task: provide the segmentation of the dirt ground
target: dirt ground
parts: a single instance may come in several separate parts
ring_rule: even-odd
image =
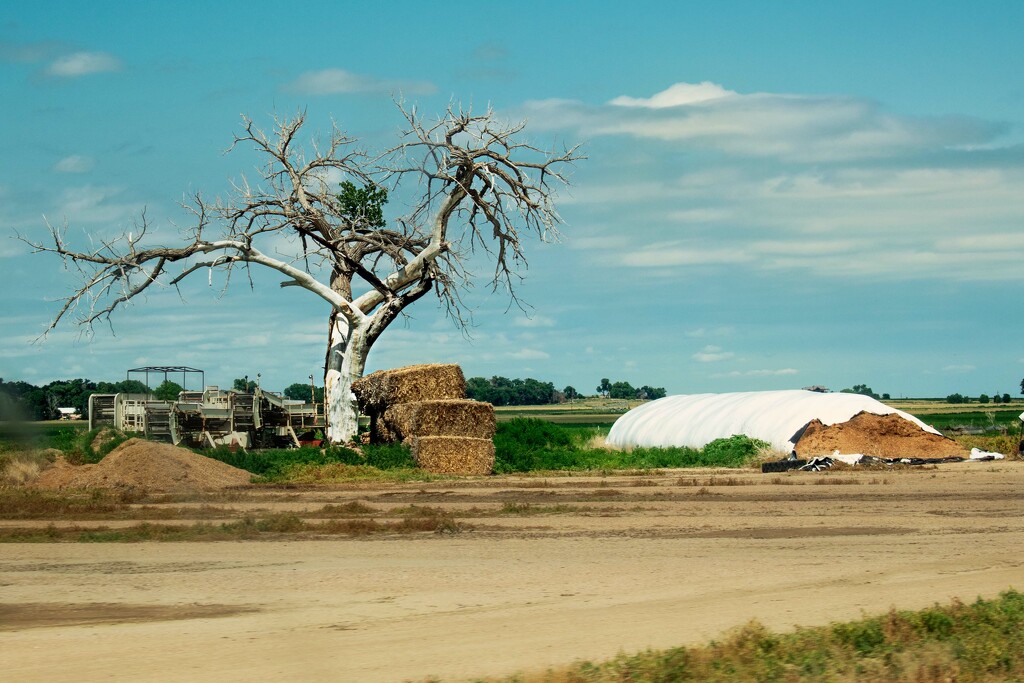
[[[505,511],[463,520],[474,528],[461,532],[341,539],[188,543],[10,544],[0,545],[0,672],[11,681],[145,680],[149,681],[242,680],[420,681],[432,675],[446,681],[530,671],[637,650],[699,643],[755,618],[774,628],[828,623],[895,608],[918,608],[957,597],[967,601],[1024,584],[1024,463],[1003,461],[893,470],[766,474],[750,471],[666,471],[659,475],[546,478],[507,477],[411,484],[377,484],[328,490],[256,493],[215,503],[236,509],[301,511],[357,500],[381,509],[417,504],[459,511]]]

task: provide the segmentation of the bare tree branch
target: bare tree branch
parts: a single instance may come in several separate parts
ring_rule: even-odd
[[[176,247],[155,244],[145,211],[131,229],[86,250],[68,245],[66,229],[47,224],[50,241],[38,242],[19,236],[37,252],[54,253],[81,278],[78,287],[67,296],[43,336],[71,314],[89,331],[96,321],[108,321],[117,309],[157,287],[176,288],[199,271],[223,271],[225,289],[235,268],[261,266],[284,275],[282,286],[299,286],[321,297],[331,308],[326,374],[356,353],[346,372],[357,377],[372,343],[409,306],[433,290],[451,319],[464,330],[471,319],[461,296],[474,281],[465,264],[478,249],[492,260],[491,289],[503,288],[517,306],[516,286],[526,265],[523,244],[526,236],[555,241],[561,221],[552,202],[570,164],[582,158],[576,147],[553,153],[523,141],[524,123],[502,124],[490,109],[479,115],[452,104],[436,122],[425,122],[415,108],[396,103],[407,124],[399,145],[372,159],[334,125],[325,139],[299,143],[306,117],[304,111],[289,119],[276,119],[269,135],[245,117],[228,151],[240,145],[254,149],[263,162],[255,185],[243,177],[233,183],[230,196],[211,200],[197,193],[183,206],[192,216]],[[363,206],[339,194],[339,179],[369,188],[360,196],[386,202],[385,187],[409,197],[408,185],[417,188],[410,212],[385,224],[379,204]],[[338,315],[348,324],[348,332],[337,327]]]

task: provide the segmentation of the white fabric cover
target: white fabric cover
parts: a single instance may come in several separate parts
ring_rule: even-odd
[[[911,415],[895,409],[867,396],[848,393],[822,393],[803,390],[745,392],[670,396],[643,404],[627,412],[614,423],[605,442],[614,447],[664,447],[681,446],[699,448],[716,439],[742,434],[768,442],[777,450],[790,452],[795,444],[791,439],[815,418],[828,425],[844,422],[861,412],[883,415],[895,413],[934,434],[941,433]]]

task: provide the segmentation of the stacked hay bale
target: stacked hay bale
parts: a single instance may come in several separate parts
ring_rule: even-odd
[[[495,421],[493,405],[465,399],[465,380],[459,365],[430,364],[375,372],[355,382],[352,386],[362,412],[370,417],[371,440],[375,442],[402,442],[408,444],[419,467],[431,472],[470,475],[490,474],[493,470]]]

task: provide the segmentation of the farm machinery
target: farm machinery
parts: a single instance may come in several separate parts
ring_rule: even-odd
[[[151,438],[192,447],[238,446],[246,449],[298,446],[313,439],[316,432],[324,428],[323,405],[291,400],[278,393],[263,390],[258,385],[250,391],[226,390],[210,385],[202,390],[182,390],[174,401],[160,400],[149,394],[122,393],[114,394],[92,394],[89,398],[89,429],[108,425],[125,432],[136,432]],[[131,372],[183,369],[158,367],[136,369]],[[186,372],[202,372],[185,368]]]

